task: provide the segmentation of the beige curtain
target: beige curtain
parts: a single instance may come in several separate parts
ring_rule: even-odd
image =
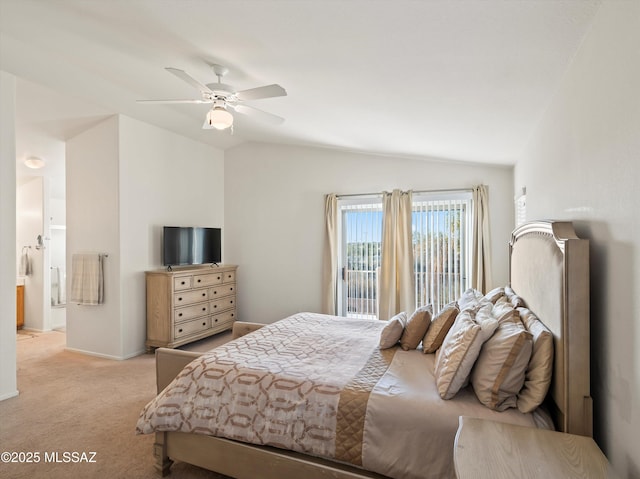
[[[489,222],[488,192],[486,184],[473,187],[473,222],[472,277],[472,287],[484,293],[490,290],[492,285],[490,233]]]
[[[413,262],[412,233],[412,193],[395,190],[391,193],[383,192],[383,225],[381,262],[378,293],[379,297],[379,319],[386,320],[398,313],[404,311],[411,315],[415,308],[415,296]]]
[[[323,294],[322,312],[325,314],[337,315],[337,274],[338,246],[337,229],[338,223],[337,198],[335,194],[330,194],[325,196],[325,216],[326,222],[325,237],[323,255]]]

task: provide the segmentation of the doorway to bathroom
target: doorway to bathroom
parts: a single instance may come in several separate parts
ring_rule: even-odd
[[[65,198],[64,177],[60,178],[34,175],[17,177],[16,198],[16,244],[18,256],[17,281],[18,289],[22,289],[23,329],[35,331],[66,330],[66,243]]]

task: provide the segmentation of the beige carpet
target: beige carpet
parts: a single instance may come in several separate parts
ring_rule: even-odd
[[[63,332],[23,333],[17,335],[17,373],[19,396],[0,402],[0,452],[39,453],[41,462],[17,464],[0,462],[0,478],[77,478],[156,478],[152,450],[154,435],[135,436],[135,425],[141,409],[155,394],[154,355],[148,354],[124,361],[102,359],[64,350],[66,338]],[[190,479],[219,479],[224,477],[185,463],[174,463],[170,477]],[[58,453],[58,460],[63,461],[65,452],[78,454],[95,452],[95,463],[79,463],[51,462],[52,453]],[[230,339],[230,333],[225,333],[181,348],[202,351],[210,349]],[[45,463],[45,452],[50,460]]]

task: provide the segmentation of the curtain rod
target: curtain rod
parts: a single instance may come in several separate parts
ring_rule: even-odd
[[[434,193],[459,192],[471,192],[474,190],[471,188],[452,188],[448,189],[424,190],[411,191],[415,194]],[[358,194],[360,193],[348,194],[336,195],[337,198],[360,197],[373,197],[382,196],[382,192],[377,193],[366,193]]]

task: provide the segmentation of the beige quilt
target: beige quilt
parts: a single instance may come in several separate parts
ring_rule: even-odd
[[[454,400],[446,401],[440,399],[433,376],[433,354],[422,354],[421,350],[403,351],[398,348],[378,350],[378,341],[384,322],[373,320],[351,319],[308,313],[300,313],[267,326],[206,353],[189,364],[170,385],[144,408],[137,423],[136,432],[142,434],[164,431],[178,431],[214,435],[255,444],[274,446],[351,464],[395,478],[438,478],[452,476],[453,443],[459,415],[482,416],[519,424],[535,426],[532,415],[512,410],[501,413],[490,410],[479,403],[472,390],[462,390]]]

